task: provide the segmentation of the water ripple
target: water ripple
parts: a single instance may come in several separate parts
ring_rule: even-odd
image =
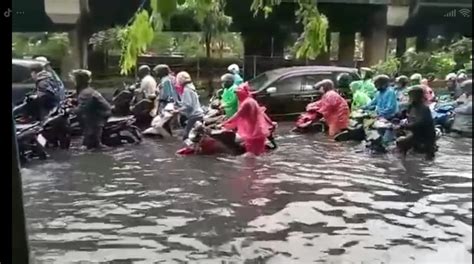
[[[209,157],[179,157],[173,154],[180,144],[172,141],[161,142],[146,140],[140,146],[126,146],[101,153],[81,152],[75,148],[69,153],[52,153],[52,161],[33,164],[30,168],[22,169],[27,220],[32,254],[38,263],[242,263],[472,263],[472,140],[444,138],[440,141],[440,150],[434,162],[425,162],[418,156],[411,156],[403,161],[391,155],[373,156],[358,151],[359,145],[334,143],[320,135],[302,136],[280,132],[280,148],[270,154],[254,159],[227,156]],[[289,130],[283,124],[281,131]]]

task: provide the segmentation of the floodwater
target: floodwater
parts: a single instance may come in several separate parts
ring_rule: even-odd
[[[27,220],[32,258],[37,263],[327,263],[454,263],[472,263],[472,140],[444,137],[439,143],[440,149],[434,162],[426,162],[417,156],[411,156],[403,161],[392,155],[371,156],[365,153],[359,153],[356,146],[332,142],[319,135],[294,135],[288,132],[290,126],[284,125],[279,129],[279,150],[257,159],[224,156],[214,157],[178,157],[173,154],[180,146],[179,141],[160,142],[148,139],[138,146],[127,146],[100,153],[82,152],[77,149],[66,152],[53,153],[49,162],[37,162],[22,170]]]

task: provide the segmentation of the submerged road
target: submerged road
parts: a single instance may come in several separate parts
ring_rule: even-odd
[[[38,263],[258,263],[428,263],[458,264],[472,262],[472,140],[445,137],[439,141],[440,149],[434,162],[426,162],[419,156],[409,156],[404,162],[393,155],[372,156],[360,152],[354,144],[332,142],[320,135],[294,135],[289,132],[289,125],[282,124],[278,132],[279,149],[265,156],[254,159],[226,156],[177,157],[173,154],[181,145],[179,140],[162,141],[147,139],[139,146],[126,146],[101,153],[82,152],[76,148],[68,152],[54,152],[48,162],[34,162],[22,170],[27,220],[32,258]]]

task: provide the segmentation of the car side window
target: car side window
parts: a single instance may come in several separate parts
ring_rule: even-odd
[[[313,87],[316,83],[321,81],[325,79],[329,79],[334,81],[334,78],[332,73],[316,73],[318,74],[313,74],[304,76],[301,86],[301,91],[312,91],[313,89]]]
[[[31,73],[30,68],[12,64],[12,83],[34,83],[34,82],[31,77]]]
[[[290,77],[276,81],[273,86],[277,89],[277,93],[280,94],[287,94],[296,92],[300,91],[301,84],[302,78],[299,76],[293,76],[295,77]]]

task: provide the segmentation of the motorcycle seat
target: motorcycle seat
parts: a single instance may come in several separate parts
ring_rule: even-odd
[[[132,115],[128,115],[130,116],[114,116],[110,117],[107,121],[107,123],[116,123],[130,120],[134,118]]]
[[[22,124],[17,124],[15,125],[17,133],[18,132],[19,132],[27,130],[39,125],[39,122],[34,122],[36,123]]]

